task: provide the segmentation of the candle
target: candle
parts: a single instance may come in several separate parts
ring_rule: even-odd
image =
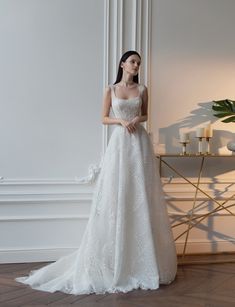
[[[189,133],[184,132],[180,132],[180,142],[182,143],[190,141],[189,140]]]
[[[204,127],[200,127],[196,129],[196,137],[205,137],[205,128]]]
[[[205,137],[209,138],[213,136],[213,131],[211,127],[211,126],[210,122],[209,124],[205,125]]]

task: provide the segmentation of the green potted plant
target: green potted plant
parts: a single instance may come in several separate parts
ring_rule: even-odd
[[[213,101],[212,109],[215,111],[214,116],[215,116],[219,118],[225,118],[221,121],[225,123],[230,123],[234,122],[235,124],[235,101],[228,99],[223,99],[225,100]],[[227,148],[232,151],[235,151],[235,140],[233,141],[232,141],[227,144]]]

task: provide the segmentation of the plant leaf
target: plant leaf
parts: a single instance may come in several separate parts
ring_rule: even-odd
[[[233,106],[232,101],[227,99],[225,102],[227,106],[228,110],[229,108],[232,113],[233,111]]]
[[[235,101],[228,99],[223,99],[225,100],[213,101],[212,109],[217,113],[214,113],[214,117],[215,116],[219,118],[228,117],[221,122],[227,123],[231,122],[235,122]]]
[[[235,122],[235,116],[231,116],[226,119],[222,120],[222,122],[227,123]]]
[[[212,108],[214,111],[224,111],[224,107],[222,106],[213,105]]]
[[[227,116],[234,115],[234,113],[230,112],[231,113],[227,112],[223,113],[222,112],[220,113],[216,113],[213,115],[219,118],[222,118]]]

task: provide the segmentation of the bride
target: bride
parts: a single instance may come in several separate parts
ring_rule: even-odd
[[[176,252],[157,166],[151,142],[147,133],[141,122],[147,121],[148,97],[147,88],[143,85],[139,84],[138,75],[141,59],[140,55],[135,51],[129,51],[124,53],[120,60],[116,82],[105,89],[103,104],[103,124],[116,125],[103,158],[100,172],[96,184],[89,219],[79,248],[74,252],[38,270],[30,272],[29,276],[19,277],[15,280],[29,285],[35,289],[51,292],[60,291],[72,294],[78,294],[127,292],[136,289],[158,289],[160,284],[169,284],[174,280],[177,268]],[[109,115],[111,107],[114,114],[113,119]]]

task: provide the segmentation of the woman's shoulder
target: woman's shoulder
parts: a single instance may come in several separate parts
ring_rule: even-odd
[[[143,84],[141,84],[139,83],[138,85],[141,93],[143,93],[147,91],[147,86]]]
[[[112,84],[107,84],[109,85],[106,85],[104,90],[106,94],[107,93],[108,94],[109,92],[110,94],[113,86]]]
[[[112,84],[108,84],[107,86],[106,84],[105,91],[111,93],[112,89],[113,91],[114,85]]]
[[[146,89],[147,89],[147,86],[141,83],[138,83],[138,86],[143,88]]]

